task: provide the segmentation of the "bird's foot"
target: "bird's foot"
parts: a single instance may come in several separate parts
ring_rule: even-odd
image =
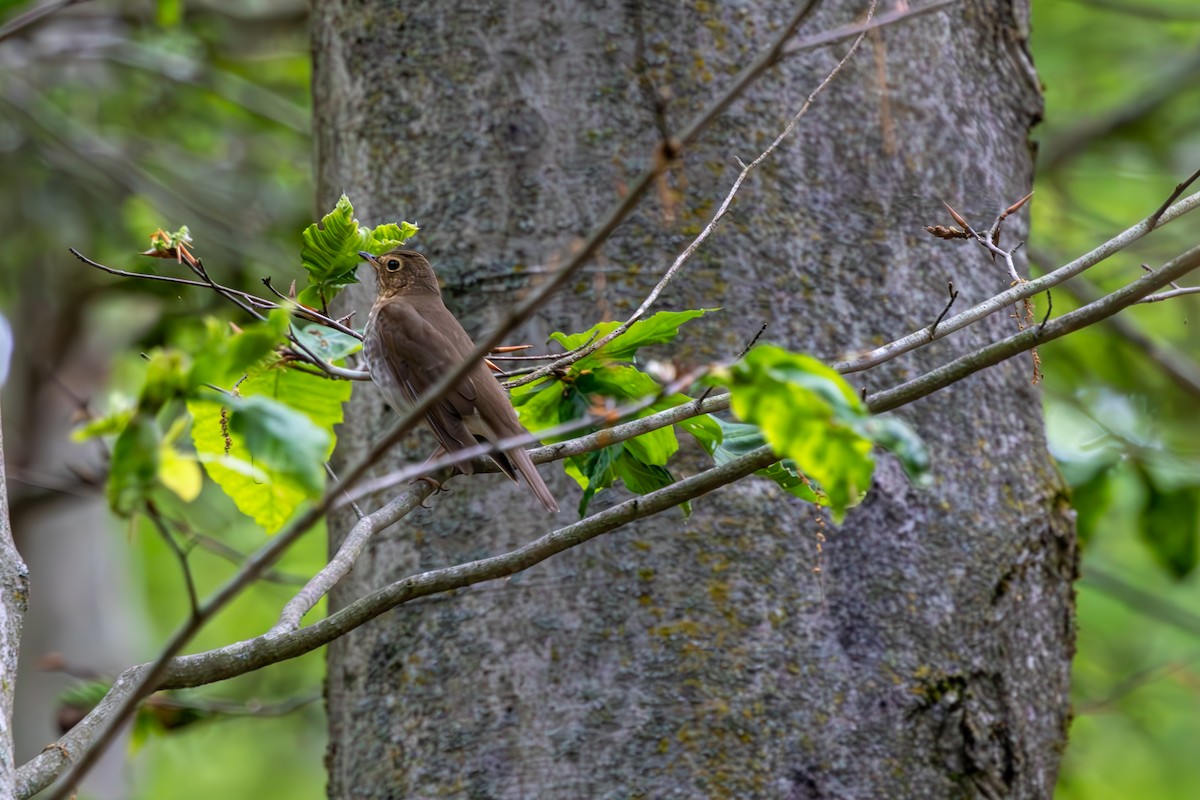
[[[442,483],[429,476],[422,476],[415,479],[418,481],[422,481],[427,482],[430,486],[434,495],[448,490],[445,490]]]

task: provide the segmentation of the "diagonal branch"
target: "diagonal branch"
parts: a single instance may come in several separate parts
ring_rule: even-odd
[[[356,497],[412,481],[417,481],[398,497],[373,513],[362,517],[348,533],[335,555],[285,606],[269,636],[297,629],[304,616],[346,575],[374,535],[398,521],[413,510],[431,494],[432,486],[422,478],[433,477],[439,484],[452,477],[454,465],[536,441],[538,436],[556,435],[596,424],[596,419],[590,416],[547,431],[510,438],[461,450],[442,458],[398,470],[361,486],[354,492]],[[534,463],[544,463],[604,448],[701,414],[728,409],[730,400],[727,394],[701,401],[689,402],[664,411],[570,440],[529,451]],[[675,389],[668,387],[658,394],[618,412],[622,418],[652,404],[661,396],[673,393]],[[478,471],[498,471],[492,463],[480,464]]]
[[[803,104],[769,146],[748,165],[744,165],[716,212],[702,230],[678,256],[632,315],[613,330],[590,344],[575,350],[559,359],[507,384],[510,388],[526,385],[562,370],[598,350],[624,333],[636,322],[644,316],[665,288],[694,253],[715,230],[726,214],[739,190],[752,171],[765,161],[795,129],[816,98],[837,75],[859,47],[868,30],[864,27],[845,54],[821,82],[808,96]],[[872,1],[867,13],[867,21],[872,20],[878,0]]]
[[[626,218],[669,164],[665,159],[654,159],[562,268],[531,293],[457,367],[443,375],[346,473],[341,486],[330,487],[323,496],[252,556],[240,571],[200,606],[199,613],[187,621],[170,639],[156,660],[143,671],[139,670],[127,695],[98,724],[84,751],[68,770],[48,800],[62,800],[83,777],[136,709],[139,701],[157,686],[172,658],[189,642],[199,628],[267,569],[330,509],[337,494],[356,484],[379,459],[424,418],[425,414],[511,331],[532,316],[553,294],[566,285]],[[680,135],[676,151],[694,142],[702,132],[766,70],[779,60],[784,46],[818,5],[819,0],[808,0],[783,28],[770,47],[737,77],[731,87],[691,122]]]
[[[933,332],[927,327],[881,347],[837,361],[832,366],[843,374],[865,370],[883,363],[964,328],[1019,301],[1043,292],[1079,274],[1119,252],[1152,231],[1200,207],[1200,191],[1180,201],[1155,218],[1149,217],[1069,263],[1041,277],[1021,283],[943,322]]]
[[[1200,245],[1176,257],[1159,269],[1146,275],[1097,301],[1048,322],[1042,326],[1025,330],[972,352],[901,385],[872,395],[866,401],[873,414],[888,411],[932,393],[985,368],[992,366],[1032,348],[1043,342],[1053,340],[1102,320],[1139,301],[1162,287],[1200,267]]]
[[[85,754],[98,751],[95,743],[127,704],[134,704],[152,688],[185,688],[231,677],[313,650],[394,606],[414,599],[515,573],[573,546],[639,518],[664,510],[753,472],[778,460],[768,448],[761,448],[741,458],[639,498],[635,498],[545,536],[535,542],[504,555],[416,575],[368,595],[335,614],[308,627],[274,637],[263,636],[198,655],[174,659],[167,656],[154,663],[132,668],[121,675],[102,703],[85,720],[53,746],[18,771],[18,797],[27,797],[47,786],[63,768],[70,748],[84,747]],[[869,398],[868,405],[876,413],[898,407],[1032,347],[1105,318],[1200,266],[1200,246],[1185,252],[1156,271],[1091,304],[1047,323],[1043,328],[1031,328],[987,346],[915,380]],[[251,565],[264,563],[279,544],[274,541],[251,559]],[[300,521],[324,512],[323,507],[302,517]],[[728,396],[712,398],[714,405]],[[236,576],[222,592],[238,582]],[[211,600],[200,612],[207,613]]]
[[[646,495],[625,502],[543,536],[509,553],[414,575],[372,593],[332,615],[300,630],[277,637],[260,636],[205,653],[175,658],[160,668],[156,662],[133,667],[123,671],[99,705],[57,742],[18,770],[15,797],[27,798],[47,787],[67,763],[67,753],[94,752],[102,732],[128,702],[136,704],[148,686],[160,689],[198,686],[240,675],[312,651],[398,605],[420,598],[515,574],[568,549],[640,519],[674,507],[740,479],[779,460],[767,446],[729,462]]]

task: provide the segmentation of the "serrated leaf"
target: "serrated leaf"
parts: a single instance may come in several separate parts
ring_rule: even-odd
[[[400,223],[389,223],[377,226],[370,232],[370,244],[364,249],[376,256],[402,246],[419,231],[418,226],[408,222]]]
[[[234,402],[229,424],[231,432],[243,438],[256,462],[262,463],[272,478],[293,482],[310,495],[318,495],[324,484],[323,464],[330,442],[330,435],[311,421],[306,415],[268,397],[255,395]]]
[[[309,285],[302,290],[298,299],[301,304],[316,308],[324,308],[345,286],[358,282],[357,272],[362,260],[359,251],[366,251],[377,255],[401,245],[417,231],[417,227],[407,222],[383,224],[372,229],[362,226],[354,216],[354,209],[348,197],[342,195],[333,209],[318,222],[311,225],[302,232],[301,261],[309,277]]]
[[[303,485],[285,475],[276,474],[252,451],[244,438],[232,430],[227,419],[223,429],[222,421],[223,400],[192,400],[187,406],[193,416],[192,435],[199,460],[208,474],[231,498],[242,512],[252,518],[269,533],[278,530],[309,495]],[[262,396],[281,402],[306,415],[311,422],[328,434],[328,445],[316,465],[319,469],[332,451],[334,426],[341,423],[343,403],[349,398],[352,387],[348,381],[335,381],[278,366],[253,375],[241,384],[238,392],[245,397]]]
[[[354,282],[348,276],[356,271],[361,259],[357,252],[365,249],[370,242],[369,231],[360,225],[354,215],[354,209],[348,197],[343,194],[330,212],[323,216],[320,223],[314,223],[302,232],[301,261],[313,284],[323,286],[341,282]]]
[[[335,362],[362,349],[362,341],[354,337],[318,324],[313,323],[302,327],[293,326],[292,331],[296,338],[323,360],[328,363]]]
[[[696,309],[677,312],[663,311],[635,322],[629,329],[597,351],[573,365],[573,370],[582,371],[595,364],[611,360],[624,361],[632,359],[640,347],[673,341],[678,334],[680,326],[690,320],[720,309]],[[553,333],[550,338],[568,350],[573,350],[596,338],[602,337],[613,331],[621,324],[617,321],[601,322],[584,332],[570,335],[559,332]]]
[[[816,481],[823,491],[834,520],[840,523],[848,508],[860,502],[870,483],[874,465],[871,455],[872,442],[860,433],[859,426],[866,417],[866,411],[853,389],[834,371],[811,357],[771,346],[763,345],[755,348],[729,370],[732,410],[741,420],[758,426],[776,452],[795,461],[799,470]]]
[[[644,495],[675,483],[675,478],[666,467],[643,462],[627,448],[613,462],[613,472],[633,494]],[[680,505],[685,517],[691,515],[691,502],[686,502]]]

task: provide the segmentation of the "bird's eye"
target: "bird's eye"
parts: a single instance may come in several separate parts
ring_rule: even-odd
[[[401,265],[399,260],[395,259],[389,259],[385,265],[389,272],[393,272],[398,270]]]

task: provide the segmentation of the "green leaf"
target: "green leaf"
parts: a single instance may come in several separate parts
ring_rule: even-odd
[[[312,283],[319,286],[347,285],[355,281],[354,275],[361,261],[358,251],[365,250],[370,242],[370,233],[354,218],[354,209],[347,196],[343,194],[330,212],[323,216],[320,222],[310,225],[302,234],[301,261]]]
[[[286,470],[278,472],[260,458],[243,436],[232,429],[229,410],[221,412],[234,404],[221,399],[190,401],[187,407],[193,416],[192,437],[201,463],[208,474],[231,498],[242,512],[253,519],[268,532],[275,532],[289,519],[299,504],[312,494],[303,478],[298,479]],[[244,397],[266,397],[284,404],[301,413],[314,425],[328,435],[327,446],[314,465],[319,470],[332,451],[334,439],[333,428],[342,421],[342,405],[349,398],[352,387],[349,382],[331,380],[277,365],[252,376],[241,384],[238,392]]]
[[[533,432],[580,418],[603,398],[622,404],[657,395],[662,389],[655,380],[632,365],[618,362],[631,360],[642,346],[670,342],[676,337],[682,324],[716,309],[703,309],[678,312],[660,312],[631,326],[628,330],[596,352],[573,365],[564,379],[548,379],[513,390],[512,398],[523,425]],[[679,448],[673,425],[639,436],[620,445],[603,457],[568,459],[563,468],[585,489],[579,512],[584,513],[591,497],[597,492],[611,485],[618,471],[624,471],[627,485],[659,488],[672,480],[665,466]],[[550,337],[569,350],[618,328],[619,322],[603,322],[580,334],[555,333]],[[709,418],[685,422],[685,427],[709,450],[720,437],[720,429]],[[660,400],[638,414],[644,417],[692,400],[684,395],[676,395]]]
[[[202,355],[191,368],[187,379],[193,391],[207,383],[222,386],[232,384],[255,365],[263,361],[274,352],[275,348],[284,343],[290,324],[290,313],[285,309],[273,309],[265,321],[254,322],[235,332],[227,323],[214,319],[206,320],[205,338],[201,348]]]
[[[328,363],[333,363],[345,357],[362,349],[362,342],[357,338],[318,324],[314,323],[301,327],[293,326],[292,331],[296,338],[315,353],[320,358]]]
[[[597,365],[577,375],[574,384],[577,390],[585,394],[597,394],[620,401],[632,401],[657,394],[662,389],[653,378],[630,365],[605,364]]]
[[[190,356],[178,350],[158,348],[150,353],[145,379],[138,401],[138,410],[154,414],[170,400],[186,396],[189,384],[189,377],[192,366]]]
[[[178,452],[173,446],[165,444],[161,447],[159,459],[158,479],[162,485],[174,493],[186,502],[191,502],[199,496],[203,485],[203,475],[199,464],[195,457]]]
[[[1088,478],[1077,484],[1070,481],[1068,472],[1064,468],[1063,473],[1071,485],[1071,502],[1076,511],[1076,526],[1080,542],[1085,545],[1093,539],[1101,521],[1108,515],[1113,494],[1112,483],[1112,469],[1097,470]]]
[[[677,425],[687,431],[711,456],[717,446],[721,444],[723,437],[722,428],[717,419],[708,414],[690,418],[680,421]],[[691,398],[687,398],[686,402],[693,402]]]
[[[310,284],[301,291],[297,298],[297,302],[307,307],[311,308],[320,309],[327,305],[329,299],[324,294],[322,285]]]
[[[511,396],[521,422],[528,430],[535,432],[580,418],[588,411],[588,398],[574,387],[557,380],[548,380],[536,384],[519,387],[513,391]],[[571,435],[556,437],[550,437],[543,440],[548,443],[571,438]]]
[[[131,398],[120,398],[112,400],[112,406],[107,413],[102,416],[94,418],[73,431],[71,436],[74,441],[83,441],[98,437],[117,434],[124,430],[134,415],[134,409]]]
[[[930,470],[931,463],[928,449],[924,442],[910,425],[898,417],[890,415],[865,418],[860,431],[877,445],[887,450],[896,456],[911,483],[918,487],[927,487],[933,482]]]
[[[578,509],[581,519],[585,514],[591,499],[600,490],[611,486],[615,478],[613,463],[622,451],[621,445],[614,445],[579,456],[571,457],[569,461],[572,468],[567,471],[580,485],[584,490]]]
[[[622,402],[634,401],[656,393],[661,389],[651,377],[631,366],[623,365],[605,365],[595,367],[577,378],[575,384],[577,390],[586,395],[596,394]],[[638,459],[648,464],[665,465],[669,459],[678,449],[678,442],[672,426],[668,426],[639,436],[625,443],[635,454]],[[639,413],[640,418],[656,413],[665,404],[657,404]],[[676,403],[665,403],[668,407]]]
[[[402,246],[419,231],[419,227],[408,222],[398,223],[389,223],[378,226],[371,231],[369,244],[365,249],[374,255],[379,255]]]
[[[242,437],[255,461],[262,464],[273,479],[283,479],[294,483],[311,495],[319,494],[324,484],[323,464],[331,441],[330,434],[312,422],[306,415],[268,397],[257,395],[234,401],[230,422],[231,432]]]
[[[666,426],[657,430],[642,434],[624,443],[627,450],[634,454],[639,461],[649,465],[665,465],[678,450],[678,442],[672,426]],[[653,409],[648,409],[639,414],[639,419],[655,413]]]
[[[266,356],[284,341],[290,325],[290,314],[286,309],[278,308],[270,312],[267,320],[250,324],[232,336],[228,343],[225,355],[225,366],[230,375],[240,373]]]
[[[671,472],[663,466],[645,463],[626,447],[612,464],[615,477],[619,478],[633,494],[644,495],[673,484],[675,479]],[[681,505],[685,518],[691,515],[691,502],[686,502]]]
[[[696,309],[677,312],[663,311],[635,322],[629,329],[597,351],[573,365],[573,371],[582,371],[595,364],[611,360],[631,360],[641,346],[671,342],[678,334],[679,328],[683,323],[719,309]],[[551,334],[551,338],[569,351],[577,348],[596,338],[603,337],[617,328],[622,323],[615,321],[601,322],[584,332],[570,335],[559,332]]]
[[[720,466],[761,447],[767,443],[761,430],[753,424],[729,422],[714,417],[712,419],[721,432],[719,443],[711,450],[715,463]],[[818,488],[802,474],[793,460],[785,459],[755,473],[773,481],[786,491],[804,501],[828,505]]]
[[[160,431],[152,414],[141,412],[134,416],[117,438],[112,449],[110,469],[106,489],[107,499],[115,514],[127,516],[137,510],[158,485],[160,450]]]
[[[309,277],[309,284],[299,295],[298,302],[311,307],[322,307],[347,285],[358,282],[357,271],[362,259],[358,251],[366,251],[377,255],[404,244],[417,231],[417,227],[407,222],[383,224],[372,229],[361,226],[354,216],[353,206],[346,196],[342,194],[334,208],[320,222],[310,225],[302,234],[301,261]]]
[[[789,352],[781,348],[763,345],[755,348],[728,371],[727,378],[732,392],[731,408],[738,417],[761,428],[766,439],[779,454],[795,461],[798,469],[820,484],[834,520],[840,522],[844,517],[846,509],[860,502],[870,483],[874,465],[870,452],[873,443],[859,431],[867,413],[855,392],[835,371],[809,356]]]

